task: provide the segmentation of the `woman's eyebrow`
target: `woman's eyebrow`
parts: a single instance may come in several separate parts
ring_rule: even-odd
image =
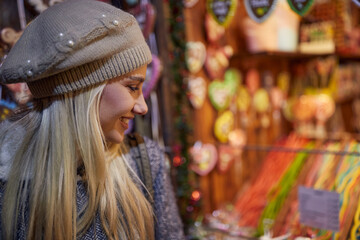
[[[133,76],[126,77],[130,80],[132,80],[142,82],[146,81],[145,80],[145,78],[141,76],[131,75]]]

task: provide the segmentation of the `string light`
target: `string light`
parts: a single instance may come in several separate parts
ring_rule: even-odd
[[[191,195],[191,199],[194,201],[199,201],[201,197],[201,195],[200,191],[196,190],[194,190]]]

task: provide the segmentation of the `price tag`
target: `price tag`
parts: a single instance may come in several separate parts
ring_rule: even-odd
[[[339,231],[339,221],[340,197],[337,192],[333,192],[321,190],[317,190],[301,186],[298,189],[299,206],[300,218],[300,222],[305,225],[321,229],[325,229],[337,232]]]

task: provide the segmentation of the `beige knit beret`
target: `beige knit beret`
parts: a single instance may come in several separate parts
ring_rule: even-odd
[[[21,37],[13,47],[0,67],[0,83],[5,84],[23,82],[27,83],[31,92],[35,98],[40,98],[57,95],[81,89],[125,74],[151,62],[151,53],[135,18],[131,15],[109,4],[93,0],[70,0],[56,5],[49,8],[32,21],[24,31]]]

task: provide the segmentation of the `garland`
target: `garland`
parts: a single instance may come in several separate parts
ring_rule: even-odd
[[[175,0],[168,0],[170,14],[169,18],[170,26],[169,32],[171,39],[173,49],[171,50],[170,57],[172,61],[171,72],[174,83],[172,84],[174,87],[174,107],[176,136],[175,143],[173,150],[174,155],[173,160],[173,164],[176,170],[176,183],[177,189],[176,194],[181,217],[186,229],[194,223],[194,215],[199,209],[201,195],[199,191],[194,191],[192,185],[195,185],[195,174],[191,171],[189,171],[189,155],[188,150],[190,146],[188,137],[191,136],[191,128],[188,123],[189,107],[189,103],[186,94],[186,90],[187,88],[183,80],[187,73],[185,62],[185,49],[186,45],[185,36],[185,26],[183,14],[183,1]]]

